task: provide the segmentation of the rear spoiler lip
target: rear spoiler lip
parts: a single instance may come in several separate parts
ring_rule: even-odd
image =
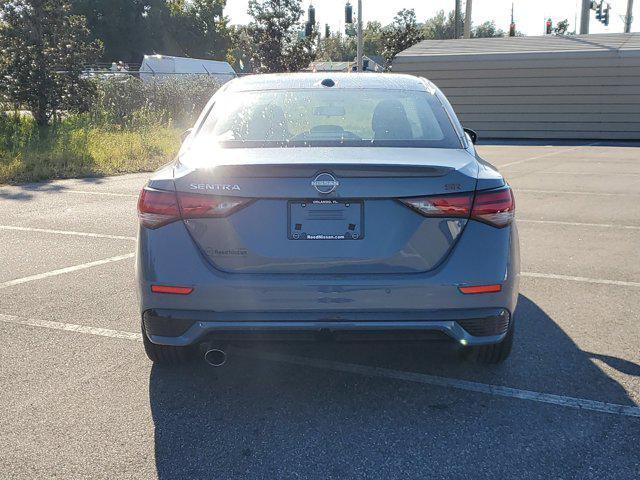
[[[221,178],[308,178],[321,172],[330,172],[342,178],[357,178],[380,177],[396,178],[409,177],[440,177],[445,176],[457,169],[449,166],[426,165],[422,166],[402,164],[358,164],[338,163],[334,164],[324,163],[290,164],[262,164],[249,163],[245,164],[238,164],[218,165],[210,169]]]

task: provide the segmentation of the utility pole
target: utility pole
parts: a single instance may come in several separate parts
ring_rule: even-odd
[[[358,0],[358,9],[357,16],[358,14],[357,37],[357,71],[362,73],[363,69],[363,36],[362,13],[362,0]]]
[[[633,0],[628,0],[627,3],[627,10],[625,18],[625,25],[624,32],[626,33],[630,33],[631,31],[631,26],[633,17],[632,16],[633,4]]]
[[[471,29],[472,7],[472,0],[466,0],[466,5],[464,23],[464,38],[471,38]]]
[[[455,22],[454,29],[454,36],[456,39],[460,38],[460,34],[461,6],[461,0],[455,0],[455,9],[454,24]]]
[[[589,24],[590,16],[591,0],[582,0],[580,30],[580,34],[589,34]]]
[[[509,31],[509,36],[511,37],[515,37],[516,33],[516,27],[514,19],[514,4],[512,1],[511,17],[511,21]]]

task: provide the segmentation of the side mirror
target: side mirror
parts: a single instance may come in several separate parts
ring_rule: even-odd
[[[183,143],[192,132],[194,130],[191,128],[190,128],[186,130],[181,134],[181,139]]]
[[[463,128],[464,132],[469,135],[470,138],[472,143],[475,144],[477,143],[478,135],[474,130],[467,128]]]

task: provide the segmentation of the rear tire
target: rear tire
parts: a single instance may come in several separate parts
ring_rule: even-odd
[[[469,352],[470,356],[470,359],[479,364],[489,365],[503,363],[508,357],[512,349],[514,333],[514,325],[513,318],[509,325],[509,329],[504,339],[500,342],[496,344],[484,345],[471,347]]]
[[[155,344],[150,341],[147,335],[143,323],[142,325],[142,336],[144,349],[149,359],[156,364],[171,365],[176,365],[184,363],[191,359],[192,347],[179,347]]]

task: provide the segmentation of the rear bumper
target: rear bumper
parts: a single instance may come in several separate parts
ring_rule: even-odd
[[[221,314],[216,312],[173,310],[148,310],[143,313],[143,319],[148,336],[153,343],[177,346],[186,346],[210,339],[217,343],[256,341],[285,341],[298,340],[309,341],[329,339],[337,341],[396,341],[453,340],[466,345],[479,345],[496,343],[504,339],[511,319],[510,311],[501,308],[436,311],[354,312],[250,312]]]
[[[154,343],[179,346],[200,342],[211,336],[248,340],[254,337],[314,338],[328,335],[336,339],[395,338],[399,335],[414,340],[434,332],[440,336],[471,345],[489,344],[501,341],[505,333],[492,335],[472,334],[471,322],[482,331],[482,319],[510,315],[515,309],[518,297],[519,267],[518,235],[515,224],[499,229],[471,220],[450,255],[438,268],[426,273],[353,275],[228,274],[214,269],[194,246],[182,222],[176,222],[156,230],[141,229],[136,268],[140,309],[148,325],[149,339]],[[189,296],[152,293],[153,284],[186,286],[195,288]],[[459,286],[501,284],[501,292],[463,295]],[[157,327],[181,325],[177,330],[164,330]],[[461,326],[470,321],[466,329]]]

